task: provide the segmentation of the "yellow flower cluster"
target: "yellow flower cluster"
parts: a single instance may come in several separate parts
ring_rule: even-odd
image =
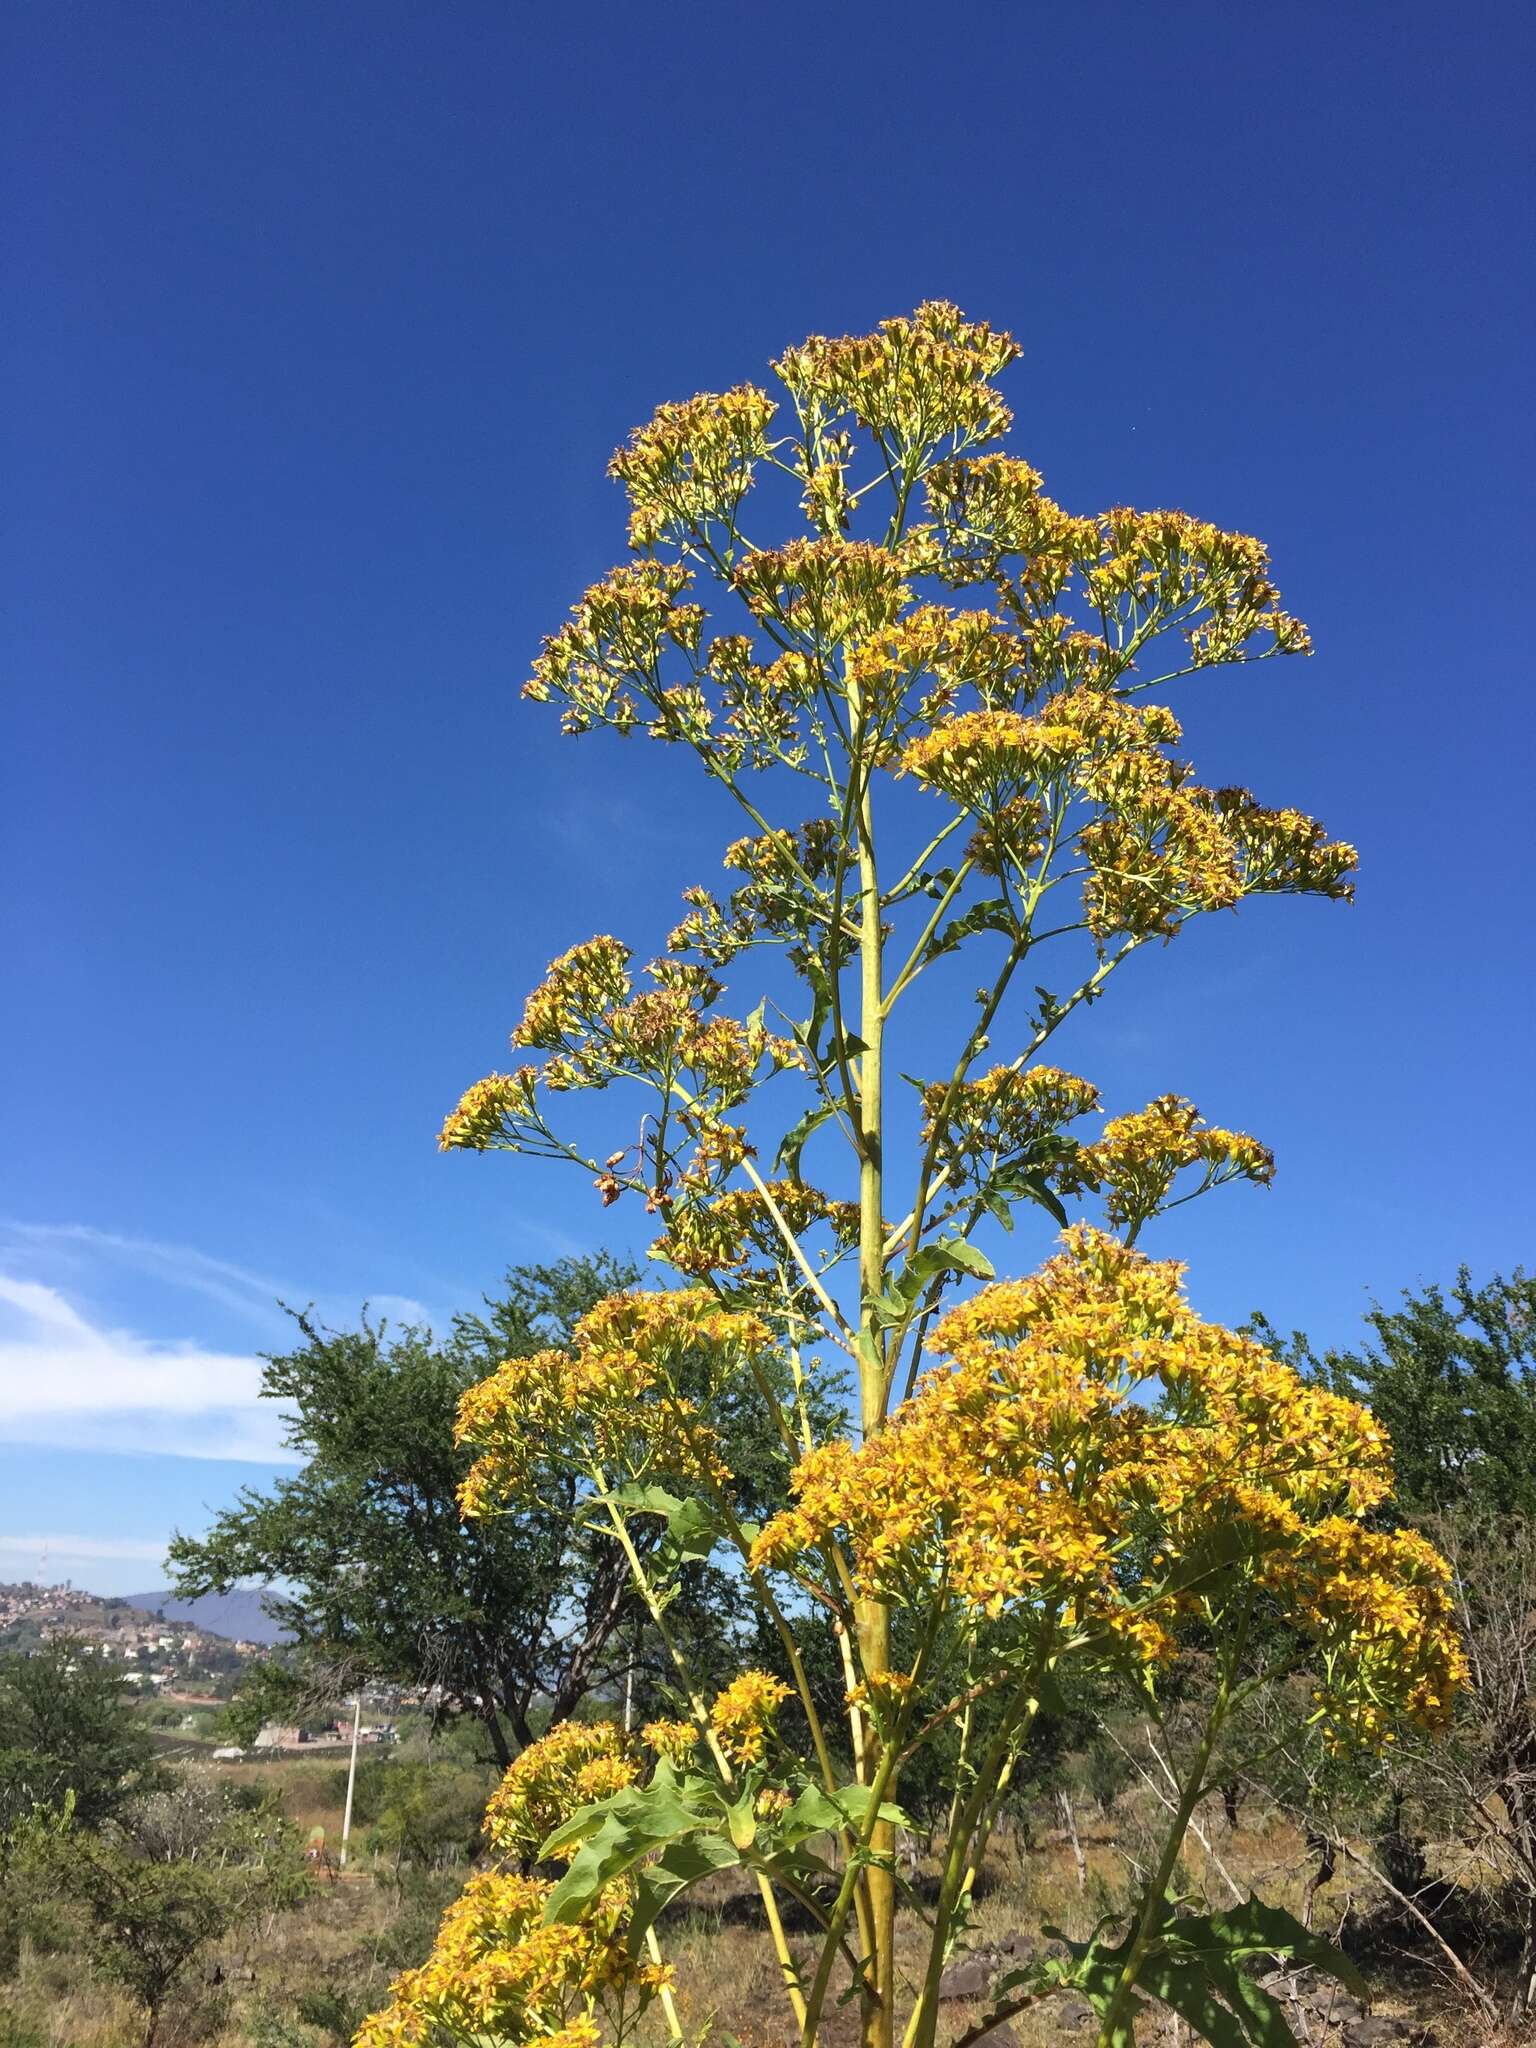
[[[550,1055],[541,1070],[525,1066],[512,1075],[493,1074],[472,1087],[446,1119],[439,1140],[442,1149],[537,1148],[546,1132],[534,1104],[537,1085],[553,1091],[601,1087],[623,1075],[646,1081],[668,1093],[681,1084],[691,1100],[681,1114],[682,1126],[696,1137],[749,1094],[766,1062],[770,1072],[799,1064],[800,1054],[792,1041],[769,1032],[759,1017],[745,1023],[706,1014],[722,992],[719,983],[698,963],[665,956],[645,969],[657,986],[633,995],[627,946],[605,934],[575,946],[551,964],[542,983],[531,993],[511,1038],[514,1046],[541,1049]],[[611,1195],[620,1191],[610,1175],[598,1182]]]
[[[912,594],[907,582],[907,565],[899,551],[863,542],[827,537],[793,541],[778,549],[756,549],[744,555],[733,570],[732,584],[757,619],[773,622],[803,640],[827,646],[867,639],[893,626]]]
[[[619,566],[585,592],[573,608],[570,622],[546,640],[522,694],[537,702],[563,701],[563,729],[575,734],[604,724],[630,731],[639,716],[634,698],[671,650],[697,651],[706,614],[699,604],[677,602],[692,580],[685,567],[649,559]]]
[[[652,1245],[652,1254],[693,1278],[739,1270],[755,1259],[777,1265],[787,1258],[784,1238],[768,1208],[765,1196],[753,1187],[729,1188],[705,1200],[674,1202],[666,1232]],[[835,1246],[840,1249],[858,1241],[858,1204],[833,1201],[819,1190],[800,1182],[778,1179],[767,1184],[768,1194],[789,1228],[803,1244],[816,1225],[829,1224]]]
[[[1286,889],[1347,896],[1355,856],[1351,847],[1326,845],[1320,826],[1298,813],[1263,812],[1244,792],[1211,792],[1187,783],[1187,768],[1163,751],[1181,737],[1177,719],[1163,706],[1132,707],[1093,679],[1060,691],[1031,716],[1007,709],[985,709],[941,719],[904,748],[901,769],[945,795],[980,821],[974,849],[989,872],[1026,863],[1040,851],[1042,806],[1088,805],[1091,815],[1076,828],[1076,842],[1087,863],[1083,905],[1089,926],[1100,939],[1113,932],[1171,934],[1192,911],[1228,907],[1249,892]]]
[[[786,944],[792,960],[799,962],[809,948],[819,952],[826,947],[835,914],[828,882],[837,860],[838,832],[834,821],[826,817],[810,820],[795,831],[782,828],[732,843],[724,855],[724,866],[748,877],[723,906],[706,888],[696,887],[683,892],[689,912],[668,937],[668,949],[675,954],[695,952],[712,966],[726,965],[746,947],[765,939]],[[843,914],[844,939],[851,949],[858,942],[855,912],[845,906]]]
[[[1328,842],[1322,824],[1293,808],[1272,809],[1257,803],[1248,791],[1240,788],[1225,788],[1209,793],[1208,802],[1238,847],[1248,891],[1311,892],[1348,900],[1353,894],[1353,872],[1358,862],[1355,848],[1345,842]]]
[[[632,560],[586,590],[565,626],[545,642],[526,693],[561,703],[568,732],[605,726],[693,744],[716,774],[814,762],[824,701],[856,693],[870,714],[860,722],[875,759],[888,759],[914,720],[930,722],[952,707],[962,682],[975,687],[984,709],[1019,708],[1047,691],[1086,682],[1113,689],[1157,632],[1183,636],[1178,671],[1310,649],[1305,626],[1281,611],[1261,543],[1176,512],[1116,509],[1097,517],[1074,517],[1043,495],[1039,474],[1025,461],[980,447],[1006,430],[1011,415],[990,381],[1018,355],[1013,339],[934,301],[861,337],[812,337],[774,365],[794,397],[799,431],[771,441],[775,403],[754,384],[662,406],[611,461],[630,496]],[[763,462],[797,476],[813,537],[766,550],[748,547],[736,527],[741,502]],[[883,546],[853,537],[854,516],[869,485],[850,478],[857,452],[851,421],[873,439],[875,457],[905,501],[920,480],[929,515]],[[774,660],[762,664],[750,634],[727,632],[704,649],[705,611],[692,595],[692,561],[706,559],[778,644]],[[991,585],[999,617],[914,602],[914,579],[931,576],[954,589]]]
[[[722,859],[726,868],[741,873],[760,888],[785,888],[798,878],[820,881],[831,875],[838,851],[838,832],[835,821],[825,816],[811,819],[794,832],[782,828],[731,842]]]
[[[579,1809],[636,1783],[641,1772],[622,1730],[611,1721],[563,1722],[525,1749],[507,1770],[486,1808],[485,1831],[497,1849],[526,1863],[535,1860],[544,1840]]]
[[[648,1470],[725,1480],[714,1433],[700,1414],[700,1401],[741,1371],[748,1355],[767,1351],[772,1341],[767,1325],[751,1314],[723,1309],[711,1294],[692,1291],[613,1295],[600,1303],[577,1323],[569,1350],[551,1349],[506,1363],[460,1398],[456,1436],[480,1453],[460,1489],[461,1510],[470,1516],[495,1512],[504,1500],[537,1493],[542,1474],[552,1465],[598,1466],[624,1479]]]
[[[632,984],[628,969],[632,951],[613,936],[600,935],[574,946],[550,964],[543,982],[528,996],[522,1017],[512,1033],[513,1046],[550,1050],[566,1047],[597,1024],[629,996]]]
[[[1054,697],[1034,716],[1010,710],[978,710],[942,720],[904,748],[901,769],[969,809],[981,811],[1067,776],[1089,794],[1107,793],[1132,763],[1166,781],[1170,766],[1153,749],[1180,737],[1178,721],[1163,706],[1131,707],[1102,689],[1084,685]]]
[[[405,1972],[392,1984],[390,2004],[363,2023],[354,2048],[434,2048],[443,2040],[493,2041],[507,2048],[536,2041],[549,2048],[595,2048],[602,2036],[594,2012],[635,1998],[642,2005],[665,1982],[665,1973],[631,1956],[622,1934],[630,1900],[623,1887],[610,1887],[591,1916],[578,1923],[544,1924],[543,1913],[553,1885],[508,1871],[492,1870],[474,1876],[445,1915],[430,1957],[420,1968]]]
[[[748,384],[720,394],[702,394],[689,401],[662,405],[649,424],[635,431],[626,448],[614,454],[608,472],[625,484],[631,502],[630,541],[635,548],[650,547],[665,535],[676,539],[695,534],[717,521],[733,527],[740,502],[753,481],[753,464],[768,453],[767,430],[777,408],[763,391]]]
[[[800,730],[801,713],[816,700],[819,667],[803,652],[791,649],[766,665],[756,663],[750,636],[729,634],[710,642],[703,673],[719,697],[723,723],[710,742],[709,757],[727,772],[745,764],[758,769],[781,763],[793,767],[802,766],[807,752]]]
[[[679,1769],[688,1763],[700,1738],[700,1729],[694,1722],[682,1720],[663,1720],[647,1723],[642,1730],[642,1740],[660,1757]]]
[[[898,763],[909,735],[951,715],[964,692],[972,692],[985,709],[1009,708],[1035,695],[1030,643],[994,612],[923,604],[864,639],[849,643],[844,654],[844,685],[856,701],[870,759],[886,767]]]
[[[865,430],[881,436],[898,455],[925,448],[953,435],[961,444],[989,440],[1006,431],[1012,415],[988,381],[1014,361],[1021,352],[1013,338],[982,323],[967,322],[957,308],[945,301],[922,303],[910,318],[886,320],[874,335],[833,339],[818,335],[787,351],[773,367],[804,410],[815,407],[831,417],[850,412]]]
[[[750,1668],[737,1676],[717,1695],[710,1708],[710,1721],[723,1751],[732,1762],[745,1766],[761,1760],[779,1707],[790,1695],[790,1687],[769,1673]]]
[[[833,1537],[848,1546],[856,1588],[866,1596],[927,1602],[938,1587],[973,1611],[1045,1621],[1150,1661],[1168,1653],[1170,1627],[1211,1544],[1237,1542],[1253,1561],[1279,1559],[1268,1583],[1278,1589],[1285,1558],[1301,1559],[1318,1531],[1357,1523],[1390,1489],[1390,1453],[1383,1431],[1359,1405],[1307,1383],[1259,1346],[1193,1314],[1182,1296],[1180,1267],[1150,1261],[1104,1234],[1080,1225],[1065,1234],[1063,1251],[1030,1280],[992,1285],[939,1320],[930,1346],[953,1363],[928,1374],[881,1432],[858,1447],[838,1442],[809,1452],[792,1477],[796,1503],[763,1528],[753,1552],[761,1567],[806,1562]],[[1380,1617],[1393,1558],[1377,1555],[1355,1589],[1356,1611],[1332,1649],[1331,1684],[1338,1699],[1397,1683],[1405,1711],[1429,1714],[1431,1688],[1414,1690],[1421,1668],[1444,1674],[1455,1660],[1446,1618],[1415,1592],[1396,1629],[1369,1633],[1358,1609]],[[1136,1588],[1119,1567],[1133,1537],[1153,1537],[1162,1558],[1185,1562],[1183,1579]],[[1309,1626],[1324,1597],[1313,1578],[1295,1592],[1294,1617]],[[1231,1581],[1231,1547],[1212,1579]],[[1154,1410],[1142,1390],[1163,1394]]]
[[[1098,1141],[1077,1151],[1071,1171],[1083,1184],[1106,1192],[1106,1214],[1115,1227],[1138,1226],[1161,1208],[1181,1171],[1192,1166],[1203,1166],[1205,1173],[1191,1195],[1240,1177],[1265,1186],[1274,1180],[1274,1155],[1253,1137],[1203,1124],[1194,1103],[1169,1093],[1154,1100],[1146,1109],[1108,1122]]]
[[[1067,1123],[1098,1108],[1099,1092],[1093,1084],[1043,1063],[1026,1069],[999,1065],[978,1078],[955,1085],[936,1083],[922,1089],[923,1140],[935,1142],[936,1161],[949,1169],[952,1186],[958,1188],[1000,1164],[1031,1157]]]
[[[942,718],[903,748],[900,767],[981,820],[988,866],[997,868],[1010,840],[1018,863],[1039,849],[1039,799],[1050,790],[1060,802],[1084,801],[1094,813],[1075,833],[1089,870],[1084,886],[1084,914],[1100,940],[1113,933],[1170,935],[1194,911],[1231,907],[1250,892],[1305,892],[1348,898],[1356,856],[1352,846],[1327,842],[1321,825],[1297,811],[1266,809],[1240,789],[1213,791],[1188,783],[1186,768],[1163,751],[1181,737],[1178,722],[1164,707],[1131,707],[1096,683],[1082,683],[1053,697],[1035,714],[990,708]]]
[[[1185,618],[1192,608],[1201,615],[1185,628],[1193,667],[1242,660],[1251,637],[1262,631],[1271,635],[1277,652],[1310,653],[1306,627],[1279,609],[1278,594],[1269,579],[1268,550],[1255,538],[1225,531],[1176,511],[1137,512],[1121,506],[1101,519],[1102,555],[1085,576],[1089,598],[1101,613],[1123,612],[1131,621],[1155,608],[1170,617]]]
[[[942,551],[942,574],[956,586],[999,578],[1006,562],[1013,570],[1010,594],[1018,598],[1027,590],[1034,603],[1020,612],[1036,612],[1054,603],[1078,565],[1097,558],[1102,540],[1095,520],[1069,515],[1041,492],[1041,477],[1028,463],[996,452],[969,459],[956,459],[933,466],[924,482]]]
[[[1263,1577],[1320,1647],[1324,1676],[1317,1697],[1334,1741],[1376,1745],[1392,1739],[1392,1722],[1405,1718],[1430,1729],[1443,1728],[1466,1675],[1466,1657],[1455,1626],[1447,1563],[1424,1537],[1413,1531],[1380,1532],[1345,1517],[1330,1517],[1306,1529],[1298,1545],[1266,1560]]]
[[[440,1150],[464,1149],[479,1150],[513,1146],[533,1127],[537,1069],[526,1065],[510,1075],[494,1073],[472,1085],[443,1123],[438,1141]]]
[[[1232,907],[1245,895],[1257,893],[1312,893],[1342,901],[1352,898],[1357,852],[1346,842],[1327,842],[1321,824],[1293,810],[1273,811],[1257,805],[1244,791],[1212,791],[1168,781],[1162,788],[1151,782],[1083,827],[1077,839],[1093,870],[1083,894],[1089,926],[1100,939],[1115,933],[1171,936],[1191,912]]]

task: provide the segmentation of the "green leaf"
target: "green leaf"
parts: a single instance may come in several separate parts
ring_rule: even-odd
[[[546,1903],[544,1919],[549,1924],[577,1922],[606,1884],[641,1859],[654,1844],[637,1838],[611,1810],[585,1840],[566,1873]],[[548,1853],[551,1845],[546,1843],[544,1853]]]
[[[1218,2002],[1204,1973],[1193,1965],[1177,1964],[1164,1955],[1152,1955],[1143,1965],[1137,1981],[1176,2013],[1214,2048],[1250,2048],[1247,2029],[1228,2007]]]
[[[839,1788],[832,1797],[846,1818],[857,1827],[863,1827],[868,1816],[873,1795],[872,1787],[854,1783]],[[882,1802],[878,1810],[878,1819],[894,1827],[911,1830],[913,1824],[903,1809],[889,1802]]]
[[[538,1853],[541,1861],[591,1836],[602,1821],[617,1813],[622,1826],[639,1826],[663,1839],[680,1832],[701,1818],[697,1803],[684,1797],[684,1791],[696,1789],[703,1782],[692,1778],[679,1782],[674,1776],[665,1781],[658,1775],[648,1787],[628,1787],[609,1798],[580,1808],[546,1838]]]
[[[828,1102],[812,1105],[786,1132],[778,1148],[776,1163],[784,1169],[796,1184],[802,1184],[801,1169],[801,1154],[811,1134],[834,1115],[834,1106]]]
[[[667,1517],[681,1504],[680,1498],[660,1485],[646,1485],[640,1482],[629,1482],[612,1490],[612,1497],[616,1505],[636,1513],[652,1513]]]
[[[776,1837],[787,1846],[797,1843],[817,1834],[837,1831],[845,1825],[848,1813],[819,1785],[806,1785],[783,1815],[775,1831]]]
[[[902,1321],[907,1312],[908,1304],[901,1296],[887,1289],[879,1294],[868,1298],[868,1306],[875,1319],[882,1327]]]
[[[637,1875],[635,1903],[631,1913],[628,1931],[631,1941],[639,1941],[663,1910],[687,1888],[716,1871],[736,1865],[741,1860],[735,1847],[721,1835],[700,1834],[670,1844],[654,1862],[643,1867]]]
[[[1045,1209],[1062,1228],[1066,1228],[1069,1221],[1068,1212],[1058,1196],[1041,1177],[1032,1176],[1023,1181],[1024,1190],[1037,1205]]]
[[[937,1241],[931,1249],[943,1252],[952,1269],[963,1271],[985,1280],[995,1278],[995,1267],[981,1250],[965,1240],[953,1237],[947,1237]]]
[[[1072,1957],[1072,1966],[1062,1975],[1061,1984],[1079,1991],[1102,2019],[1106,2017],[1117,1991],[1123,1967],[1129,1955],[1133,1935],[1129,1931],[1115,1948],[1103,1948],[1101,1938],[1113,1919],[1107,1918],[1100,1922],[1086,1942],[1072,1941],[1059,1929],[1047,1923],[1042,1930],[1047,1937],[1059,1941]],[[1139,2002],[1132,1998],[1130,2015],[1120,2023],[1113,2038],[1117,2043],[1127,2041],[1134,2044],[1134,2018]]]
[[[803,1878],[809,1875],[830,1878],[836,1883],[842,1875],[840,1869],[827,1859],[802,1846],[765,1856],[758,1852],[744,1860],[772,1877]]]
[[[731,1842],[738,1851],[745,1852],[752,1847],[757,1837],[757,1818],[755,1812],[756,1793],[749,1791],[745,1796],[727,1805],[726,1813],[727,1826]]]
[[[997,2007],[1001,2008],[1015,1997],[1025,1995],[1040,1996],[1063,1987],[1071,1981],[1075,1965],[1070,1957],[1043,1957],[1009,1971],[994,1980],[992,1991]]]
[[[1297,2039],[1286,2018],[1281,2004],[1255,1980],[1234,1966],[1216,1978],[1229,2003],[1245,2017],[1249,2035],[1259,2048],[1298,2048]]]
[[[672,1841],[705,1831],[720,1831],[719,1802],[704,1810],[684,1797],[684,1791],[705,1790],[704,1781],[690,1778],[679,1785],[675,1779],[654,1781],[649,1787],[633,1787],[583,1810],[550,1835],[540,1849],[540,1861],[579,1841],[580,1849],[546,1904],[545,1917],[548,1924],[578,1920],[604,1886]]]
[[[663,1578],[689,1563],[705,1561],[727,1533],[716,1511],[709,1503],[697,1498],[681,1498],[661,1486],[630,1483],[613,1490],[614,1502],[631,1513],[654,1514],[666,1519],[667,1536],[658,1549],[655,1561]]]
[[[947,1273],[964,1273],[983,1279],[992,1279],[996,1271],[984,1253],[966,1240],[951,1235],[921,1246],[897,1273],[882,1294],[867,1297],[867,1305],[878,1323],[885,1325],[904,1320],[934,1280]]]
[[[822,1064],[820,1045],[821,1036],[831,1012],[830,982],[823,964],[812,954],[807,954],[804,971],[812,991],[813,1007],[811,1016],[803,1024],[791,1023],[793,1037],[802,1043],[820,1068]]]
[[[1223,1912],[1177,1920],[1165,1930],[1165,1945],[1171,1950],[1218,1957],[1231,1963],[1249,1957],[1286,1956],[1334,1978],[1359,1997],[1369,1996],[1358,1970],[1335,1945],[1306,1928],[1284,1909],[1252,1898],[1242,1905]]]
[[[980,900],[941,929],[929,946],[927,958],[932,959],[957,949],[962,940],[980,931],[989,929],[1013,935],[1017,929],[1015,916],[1007,900],[1000,897]]]

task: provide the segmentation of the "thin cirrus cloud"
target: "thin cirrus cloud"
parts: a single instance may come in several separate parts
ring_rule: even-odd
[[[250,1324],[265,1340],[291,1338],[294,1328],[282,1302],[313,1306],[323,1322],[351,1321],[362,1301],[313,1300],[311,1294],[191,1246],[110,1231],[79,1223],[41,1224],[8,1219],[0,1223],[0,1263],[32,1275],[40,1269],[69,1290],[112,1270],[204,1299]],[[398,1324],[431,1325],[434,1319],[426,1306],[414,1297],[388,1292],[367,1292],[369,1315]]]
[[[9,1218],[0,1223],[0,1443],[37,1445],[81,1452],[139,1453],[266,1464],[300,1462],[285,1441],[285,1411],[260,1395],[263,1350],[285,1348],[295,1330],[280,1302],[309,1299],[274,1279],[190,1246],[113,1232],[78,1223],[31,1223]],[[147,1303],[189,1296],[208,1305],[227,1328],[233,1318],[238,1349],[148,1336],[83,1304],[126,1284],[135,1298],[132,1322],[159,1321],[162,1310]],[[374,1293],[367,1302],[371,1319],[428,1328],[433,1319],[425,1306],[409,1296]],[[322,1323],[353,1323],[361,1303],[336,1300],[311,1303]]]
[[[138,1452],[268,1463],[294,1461],[284,1442],[284,1417],[273,1403],[260,1399],[261,1360],[255,1356],[151,1339],[91,1321],[57,1287],[12,1275],[0,1275],[0,1440],[85,1451]]]
[[[32,1560],[44,1571],[48,1566],[75,1561],[119,1561],[163,1563],[169,1539],[105,1538],[72,1534],[45,1533],[36,1534],[0,1535],[0,1558],[20,1558]]]
[[[285,1319],[278,1304],[284,1290],[276,1280],[185,1245],[103,1230],[83,1223],[42,1224],[8,1220],[0,1228],[7,1264],[13,1269],[42,1271],[77,1283],[112,1270],[200,1297],[267,1332],[280,1329]]]

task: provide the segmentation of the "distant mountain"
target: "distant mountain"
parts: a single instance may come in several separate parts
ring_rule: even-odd
[[[123,1595],[133,1607],[163,1614],[167,1620],[183,1622],[233,1640],[245,1640],[272,1646],[289,1638],[263,1610],[263,1593],[258,1589],[236,1589],[224,1594],[214,1593],[182,1600],[165,1589]]]

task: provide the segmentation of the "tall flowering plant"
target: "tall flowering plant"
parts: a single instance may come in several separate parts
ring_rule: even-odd
[[[809,340],[774,364],[782,399],[752,385],[663,407],[612,461],[630,499],[630,560],[587,591],[542,650],[525,693],[581,735],[604,727],[685,748],[743,817],[725,892],[693,887],[663,952],[640,971],[618,937],[585,939],[552,964],[511,1035],[527,1061],[473,1085],[443,1126],[443,1147],[560,1158],[655,1217],[654,1257],[674,1280],[600,1304],[564,1349],[509,1363],[464,1398],[459,1428],[478,1453],[462,1506],[480,1516],[577,1471],[586,1515],[619,1545],[676,1670],[677,1717],[627,1739],[610,1728],[556,1731],[514,1764],[487,1823],[510,1868],[474,1880],[429,1963],[364,2030],[368,2043],[620,2039],[654,1996],[680,2036],[658,1924],[673,1899],[721,1868],[750,1871],[801,2042],[812,2048],[846,1979],[870,2048],[934,2048],[943,1964],[964,1936],[974,1883],[1015,1759],[1071,1669],[1148,1698],[1195,1639],[1217,1675],[1159,1861],[1125,1915],[1009,1980],[966,2042],[1065,1987],[1091,2001],[1104,2046],[1134,2042],[1137,2015],[1160,2000],[1213,2040],[1284,2040],[1283,2021],[1244,1958],[1285,1952],[1345,1965],[1273,1908],[1204,1913],[1169,1895],[1186,1826],[1258,1692],[1312,1671],[1311,1720],[1335,1744],[1384,1741],[1399,1717],[1438,1723],[1460,1675],[1441,1562],[1422,1540],[1371,1525],[1391,1486],[1389,1446],[1369,1415],[1189,1309],[1178,1269],[1135,1249],[1150,1218],[1230,1181],[1269,1182],[1271,1154],[1173,1094],[1107,1119],[1094,1082],[1053,1064],[1051,1040],[1145,947],[1257,894],[1350,895],[1356,854],[1298,811],[1194,780],[1165,691],[1200,672],[1309,652],[1307,630],[1281,607],[1262,544],[1175,512],[1067,513],[1003,442],[1011,417],[993,382],[1019,353],[1010,337],[934,302],[864,338]],[[667,1624],[676,1572],[703,1555],[727,1556],[781,1649],[780,1676],[750,1669],[708,1698]],[[914,1906],[920,1961],[896,1967],[902,1776],[941,1733],[959,1746],[937,1899]],[[751,1389],[783,1444],[784,1504],[763,1524],[746,1521],[715,1418]],[[977,1236],[1035,1213],[1064,1234],[1034,1278],[999,1282]],[[560,1125],[564,1096],[638,1088],[618,1150],[591,1153]],[[843,1664],[843,1713],[825,1718],[806,1669],[809,1632],[829,1630]],[[732,1016],[724,980],[765,950],[777,1003]],[[823,1383],[842,1369],[847,1432],[819,1437]],[[961,965],[975,1002],[912,1000]],[[954,1024],[938,1067],[913,1079],[939,1014]],[[786,1898],[819,1929],[809,1952],[785,1935]],[[804,530],[779,544],[760,531],[797,499]],[[793,1696],[807,1739],[791,1748],[780,1717]]]

